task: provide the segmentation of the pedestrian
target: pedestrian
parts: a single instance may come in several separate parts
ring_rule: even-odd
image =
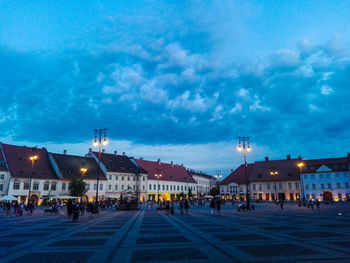
[[[219,215],[221,215],[221,201],[219,197],[216,202],[216,207],[218,216]]]
[[[316,206],[319,210],[320,206],[320,202],[317,198],[316,200]]]
[[[216,200],[212,199],[211,198],[210,207],[211,214],[214,214],[215,206],[215,201]]]
[[[167,200],[165,207],[166,215],[169,216],[170,206],[169,200],[168,202]]]
[[[184,205],[183,200],[181,200],[179,205],[180,209],[180,214],[183,215]]]
[[[171,214],[173,217],[174,213],[174,201],[171,201]]]
[[[79,217],[80,211],[80,207],[78,203],[76,202],[75,201],[72,205],[73,218],[72,219],[73,222],[77,222]]]
[[[280,203],[281,210],[283,210],[283,206],[284,206],[283,200],[281,200]]]
[[[187,199],[185,199],[184,205],[185,211],[185,215],[188,215],[189,205],[189,203]]]
[[[11,206],[10,202],[8,202],[4,205],[6,205],[6,215],[7,217],[10,216],[10,212]]]
[[[68,219],[70,219],[72,215],[73,211],[73,204],[71,200],[69,200],[67,204],[67,213]]]
[[[310,206],[313,211],[314,204],[314,201],[312,200],[310,200]]]

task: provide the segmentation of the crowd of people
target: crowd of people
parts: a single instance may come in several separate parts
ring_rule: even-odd
[[[21,202],[15,201],[9,202],[11,201],[7,201],[5,202],[1,202],[0,207],[2,207],[6,212],[6,216],[8,217],[12,215],[15,216],[22,216],[25,211],[26,213],[27,211],[28,215],[32,215],[35,208],[34,204],[31,202],[30,202],[27,204]]]

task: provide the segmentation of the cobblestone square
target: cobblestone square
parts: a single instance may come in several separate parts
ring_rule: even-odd
[[[189,216],[181,215],[177,208],[174,216],[166,216],[164,211],[142,209],[138,211],[103,211],[92,217],[85,215],[80,218],[78,223],[73,223],[67,219],[64,209],[59,215],[44,215],[42,209],[37,209],[33,216],[7,217],[1,212],[0,252],[1,262],[115,262],[307,262],[350,262],[350,206],[347,202],[341,204],[325,205],[313,210],[293,204],[286,204],[284,211],[272,204],[256,204],[256,211],[238,212],[235,206],[225,204],[221,216],[210,214],[208,207],[191,207]]]

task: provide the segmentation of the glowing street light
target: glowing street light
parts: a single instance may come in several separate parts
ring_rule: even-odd
[[[28,206],[30,199],[31,192],[31,188],[32,178],[34,174],[34,165],[35,161],[39,160],[38,159],[38,156],[34,154],[34,152],[36,149],[36,147],[33,147],[32,149],[33,155],[29,157],[29,159],[31,162],[31,170],[29,186],[28,197],[27,202],[27,206]]]
[[[161,169],[157,169],[156,171],[158,172],[155,174],[155,176],[157,179],[157,203],[159,203],[159,180],[162,176],[161,171]]]
[[[99,181],[99,170],[100,164],[101,152],[102,142],[104,146],[105,145],[107,144],[106,133],[107,128],[103,128],[105,129],[96,129],[94,130],[95,134],[95,136],[93,144],[96,148],[98,145],[99,150],[98,154],[98,158],[97,181],[96,196],[95,203],[95,213],[98,213],[98,199]]]
[[[273,199],[277,200],[277,191],[276,180],[276,176],[279,174],[278,171],[277,171],[273,169],[270,173],[271,177],[272,175],[274,179],[275,193],[275,198]]]
[[[302,193],[303,199],[305,199],[305,196],[304,187],[302,173],[303,168],[305,165],[306,164],[302,161],[302,157],[300,156],[299,155],[298,160],[297,166],[299,167],[300,171],[300,178]]]
[[[84,176],[86,174],[87,170],[88,169],[84,167],[79,170],[82,172],[82,176]]]
[[[245,174],[246,190],[246,194],[247,206],[249,210],[250,208],[250,195],[248,178],[247,163],[246,158],[246,154],[247,150],[249,152],[252,150],[249,143],[249,137],[244,137],[239,136],[238,139],[238,145],[237,150],[241,152],[242,150],[243,152],[244,156]]]

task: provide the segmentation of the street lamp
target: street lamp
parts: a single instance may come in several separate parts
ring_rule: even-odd
[[[105,129],[96,129],[94,130],[95,134],[95,138],[93,144],[96,148],[98,146],[99,149],[98,156],[97,175],[97,186],[96,191],[95,208],[95,213],[98,213],[98,199],[99,181],[99,171],[101,154],[101,150],[102,144],[105,145],[107,145],[106,132],[107,128],[103,128]],[[103,136],[103,140],[102,138]]]
[[[29,158],[31,162],[31,172],[30,176],[29,189],[27,202],[27,206],[28,206],[30,198],[31,192],[31,186],[32,178],[34,174],[34,164],[35,162],[38,158],[38,156],[33,154],[30,158]],[[33,148],[32,150],[34,153],[35,148]]]
[[[275,193],[275,198],[274,198],[276,202],[277,196],[277,190],[276,181],[276,177],[279,173],[275,170],[272,170],[270,173],[271,177],[272,175],[274,179]]]
[[[217,170],[215,175],[213,176],[217,179],[216,184],[216,186],[218,190],[219,196],[220,194],[219,180],[223,177],[222,176],[221,171],[219,170]]]
[[[159,203],[159,180],[162,176],[161,171],[161,169],[157,169],[156,171],[158,172],[155,174],[155,176],[157,179],[157,203]]]
[[[237,150],[239,151],[243,151],[244,157],[245,172],[246,190],[246,194],[247,206],[249,210],[250,208],[250,195],[248,178],[247,163],[246,158],[246,154],[247,150],[249,152],[252,150],[249,143],[249,137],[243,137],[239,136],[238,139],[238,145]]]
[[[79,170],[82,172],[82,176],[84,177],[85,173],[86,175],[87,169],[88,168],[84,168],[84,167]]]
[[[304,162],[302,162],[302,158],[303,157],[299,156],[297,166],[299,167],[300,171],[300,177],[301,187],[303,199],[304,201],[305,197],[304,186],[303,182],[302,171],[304,166],[305,166]]]

